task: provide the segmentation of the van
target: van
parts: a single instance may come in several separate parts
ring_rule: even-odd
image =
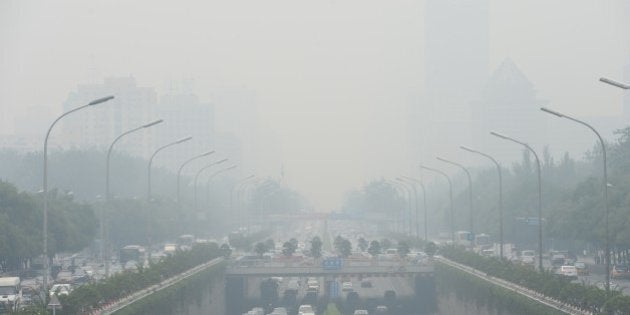
[[[17,311],[21,307],[22,299],[22,295],[21,282],[19,277],[0,277],[0,304],[2,304],[3,308],[13,311]]]

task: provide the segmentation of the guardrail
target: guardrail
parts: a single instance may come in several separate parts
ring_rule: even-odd
[[[219,257],[208,262],[197,266],[170,278],[164,280],[159,283],[133,293],[123,298],[106,305],[100,310],[92,312],[93,315],[106,315],[113,314],[118,311],[146,297],[192,276],[206,269],[216,265],[222,262],[225,258]]]
[[[439,262],[460,270],[508,290],[520,294],[549,307],[567,314],[578,315],[593,315],[593,312],[582,310],[572,305],[550,297],[538,292],[499,278],[491,276],[483,272],[468,266],[461,264],[440,256],[435,256],[435,260]]]

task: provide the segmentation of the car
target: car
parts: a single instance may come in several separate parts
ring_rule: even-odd
[[[565,255],[561,254],[554,254],[553,256],[552,254],[551,262],[553,266],[561,266],[565,264]]]
[[[575,266],[571,265],[562,265],[558,270],[558,274],[564,277],[566,277],[572,279],[577,279],[578,277],[577,269]]]
[[[574,263],[574,267],[575,266],[577,270],[578,276],[587,276],[589,275],[589,271],[587,266],[584,262],[578,261]]]
[[[388,307],[384,305],[378,305],[375,309],[375,313],[378,314],[387,314],[388,310]]]
[[[523,250],[521,253],[521,257],[520,259],[521,263],[526,264],[534,264],[535,262],[535,258],[536,254],[534,250]]]
[[[54,295],[60,296],[65,295],[69,295],[72,290],[72,288],[71,284],[54,284],[51,289],[49,293],[51,297]]]
[[[627,265],[619,264],[618,266],[617,264],[613,266],[611,270],[611,277],[615,279],[619,279],[628,278],[630,277],[630,272]]]
[[[370,288],[372,287],[372,283],[370,279],[363,279],[361,283],[361,287],[364,288]]]
[[[356,315],[369,315],[368,311],[366,310],[355,310],[353,314]]]
[[[310,305],[300,305],[298,309],[298,315],[315,315],[315,313],[312,306]]]
[[[342,285],[342,291],[352,291],[353,289],[352,282],[343,282]]]
[[[277,307],[279,308],[274,308],[274,310],[268,315],[287,315],[288,313],[286,309],[287,308],[281,307]]]

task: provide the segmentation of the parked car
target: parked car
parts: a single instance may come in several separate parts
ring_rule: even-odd
[[[343,282],[342,285],[342,291],[352,291],[353,289],[352,282]]]
[[[574,263],[574,267],[575,266],[577,270],[578,276],[585,276],[589,275],[589,271],[587,266],[584,262],[578,261]]]
[[[558,274],[564,277],[566,277],[572,279],[577,279],[578,277],[577,269],[575,266],[571,265],[562,265],[558,270]]]
[[[629,278],[630,276],[630,270],[629,270],[627,265],[624,265],[621,264],[617,265],[613,265],[612,269],[611,270],[611,277],[615,279]]]

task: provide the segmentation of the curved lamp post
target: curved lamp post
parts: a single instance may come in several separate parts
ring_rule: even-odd
[[[207,199],[207,204],[210,205],[210,196],[211,192],[210,189],[210,185],[213,179],[218,175],[229,170],[234,169],[238,166],[237,165],[233,165],[229,167],[224,169],[219,170],[215,172],[209,176],[206,182]]]
[[[212,154],[216,152],[214,151],[209,151],[195,156],[187,160],[183,163],[181,165],[178,170],[177,175],[177,196],[176,194],[177,199],[176,199],[179,206],[181,200],[180,189],[180,184],[181,174],[184,167],[188,164],[195,160]]]
[[[73,109],[64,113],[53,121],[46,134],[44,142],[43,163],[44,172],[43,177],[43,192],[44,196],[43,223],[43,248],[44,272],[43,279],[42,298],[46,297],[47,292],[49,268],[48,257],[48,186],[47,149],[49,136],[53,128],[60,119],[72,113],[88,107],[100,104],[108,101],[114,99],[114,96],[108,96],[94,100],[82,106]]]
[[[560,118],[564,118],[573,121],[586,127],[593,131],[599,140],[602,149],[603,163],[603,199],[605,210],[605,228],[606,232],[605,243],[605,255],[606,265],[605,288],[608,295],[610,292],[610,270],[611,264],[610,260],[609,231],[609,218],[608,195],[607,163],[607,159],[605,143],[598,131],[593,127],[585,122],[547,108],[541,107],[540,109],[545,112]]]
[[[440,161],[456,166],[463,170],[467,176],[469,187],[469,220],[470,232],[473,236],[475,235],[474,228],[474,213],[473,198],[472,179],[470,173],[467,168],[460,164],[440,157],[435,157]],[[473,241],[471,241],[471,248],[473,245]]]
[[[106,202],[109,203],[111,199],[110,188],[110,160],[114,145],[123,137],[137,131],[148,128],[163,122],[162,118],[146,124],[124,132],[114,139],[110,145],[108,149],[106,160],[106,185],[105,192]],[[100,258],[102,262],[104,253],[104,248],[107,248],[108,243],[105,236],[105,218],[102,207],[100,210],[100,235],[101,239],[100,252]],[[106,277],[109,277],[109,254],[106,260],[105,258],[105,273]]]
[[[399,181],[397,181],[387,180],[386,182],[390,184],[395,186],[399,190],[403,191],[403,197],[405,200],[406,205],[407,203],[407,214],[410,214],[411,210],[411,192],[405,184]],[[403,234],[404,234],[405,226],[404,221],[404,215],[400,212],[404,213],[404,209],[399,211],[399,216],[398,225],[400,230],[399,232]],[[408,230],[410,234],[411,223],[408,224]],[[407,194],[406,198],[404,196],[404,194]]]
[[[246,177],[239,180],[234,184],[230,190],[230,212],[234,215],[234,197],[235,193],[240,187],[242,185],[251,180],[255,178],[255,175],[251,175]],[[239,218],[238,221],[243,222],[244,220],[243,213],[240,211],[236,211],[239,213],[235,215],[236,218]]]
[[[416,187],[415,182],[409,180],[403,176],[399,177],[397,177],[396,180],[400,181],[400,182],[410,186],[413,190],[414,194],[415,214],[415,218],[413,221],[415,226],[415,230],[416,238],[419,239],[418,213],[419,209],[418,208],[418,196]],[[410,233],[408,234],[411,234],[411,228],[412,220],[409,221],[410,229]]]
[[[424,241],[428,243],[428,215],[426,199],[426,191],[425,187],[421,181],[417,179],[411,177],[405,176],[400,176],[411,181],[418,185],[422,188],[423,196],[424,218]],[[416,222],[416,226],[418,226],[417,220]]]
[[[151,200],[151,175],[152,163],[155,156],[161,151],[169,147],[188,141],[192,139],[192,136],[188,136],[179,140],[169,143],[163,146],[156,149],[150,158],[148,166],[148,176],[147,180],[148,184],[147,197],[147,201],[150,202]]]
[[[490,134],[499,138],[516,143],[526,148],[530,152],[534,155],[536,161],[537,169],[538,193],[538,223],[539,227],[538,232],[538,247],[539,270],[543,272],[543,265],[542,261],[543,257],[543,247],[542,208],[542,195],[541,172],[541,165],[540,160],[537,154],[530,145],[524,142],[517,140],[513,138],[493,131],[491,131]]]
[[[443,176],[447,179],[449,186],[450,208],[450,214],[451,236],[453,245],[455,245],[455,235],[454,218],[453,201],[452,182],[449,176],[445,173],[439,170],[421,165],[420,164],[420,168],[439,174]]]
[[[147,181],[148,185],[147,190],[147,210],[149,210],[149,205],[151,202],[151,176],[152,164],[153,160],[158,153],[163,150],[169,147],[191,140],[193,138],[190,136],[183,138],[165,145],[156,149],[149,159],[147,177]],[[147,251],[148,249],[148,255],[149,259],[151,258],[152,236],[152,225],[151,220],[152,218],[149,214],[147,217],[148,223],[147,234],[148,246]]]
[[[502,173],[500,164],[491,156],[487,154],[477,150],[464,146],[460,146],[460,148],[466,151],[483,156],[492,161],[495,165],[497,169],[498,177],[499,189],[498,193],[499,193],[498,203],[499,219],[499,226],[500,258],[503,258],[503,249],[504,245],[503,232],[504,231],[503,224],[504,219],[503,218],[503,212],[502,189]]]
[[[602,76],[599,80],[604,83],[614,86],[615,86],[622,89],[626,89],[626,90],[630,89],[630,84],[628,84],[620,82],[610,79],[603,77]]]
[[[209,164],[199,169],[195,176],[193,190],[194,188],[194,202],[195,210],[198,210],[198,199],[197,195],[198,185],[198,179],[201,173],[205,170],[211,167],[225,162],[229,160],[226,158]]]

